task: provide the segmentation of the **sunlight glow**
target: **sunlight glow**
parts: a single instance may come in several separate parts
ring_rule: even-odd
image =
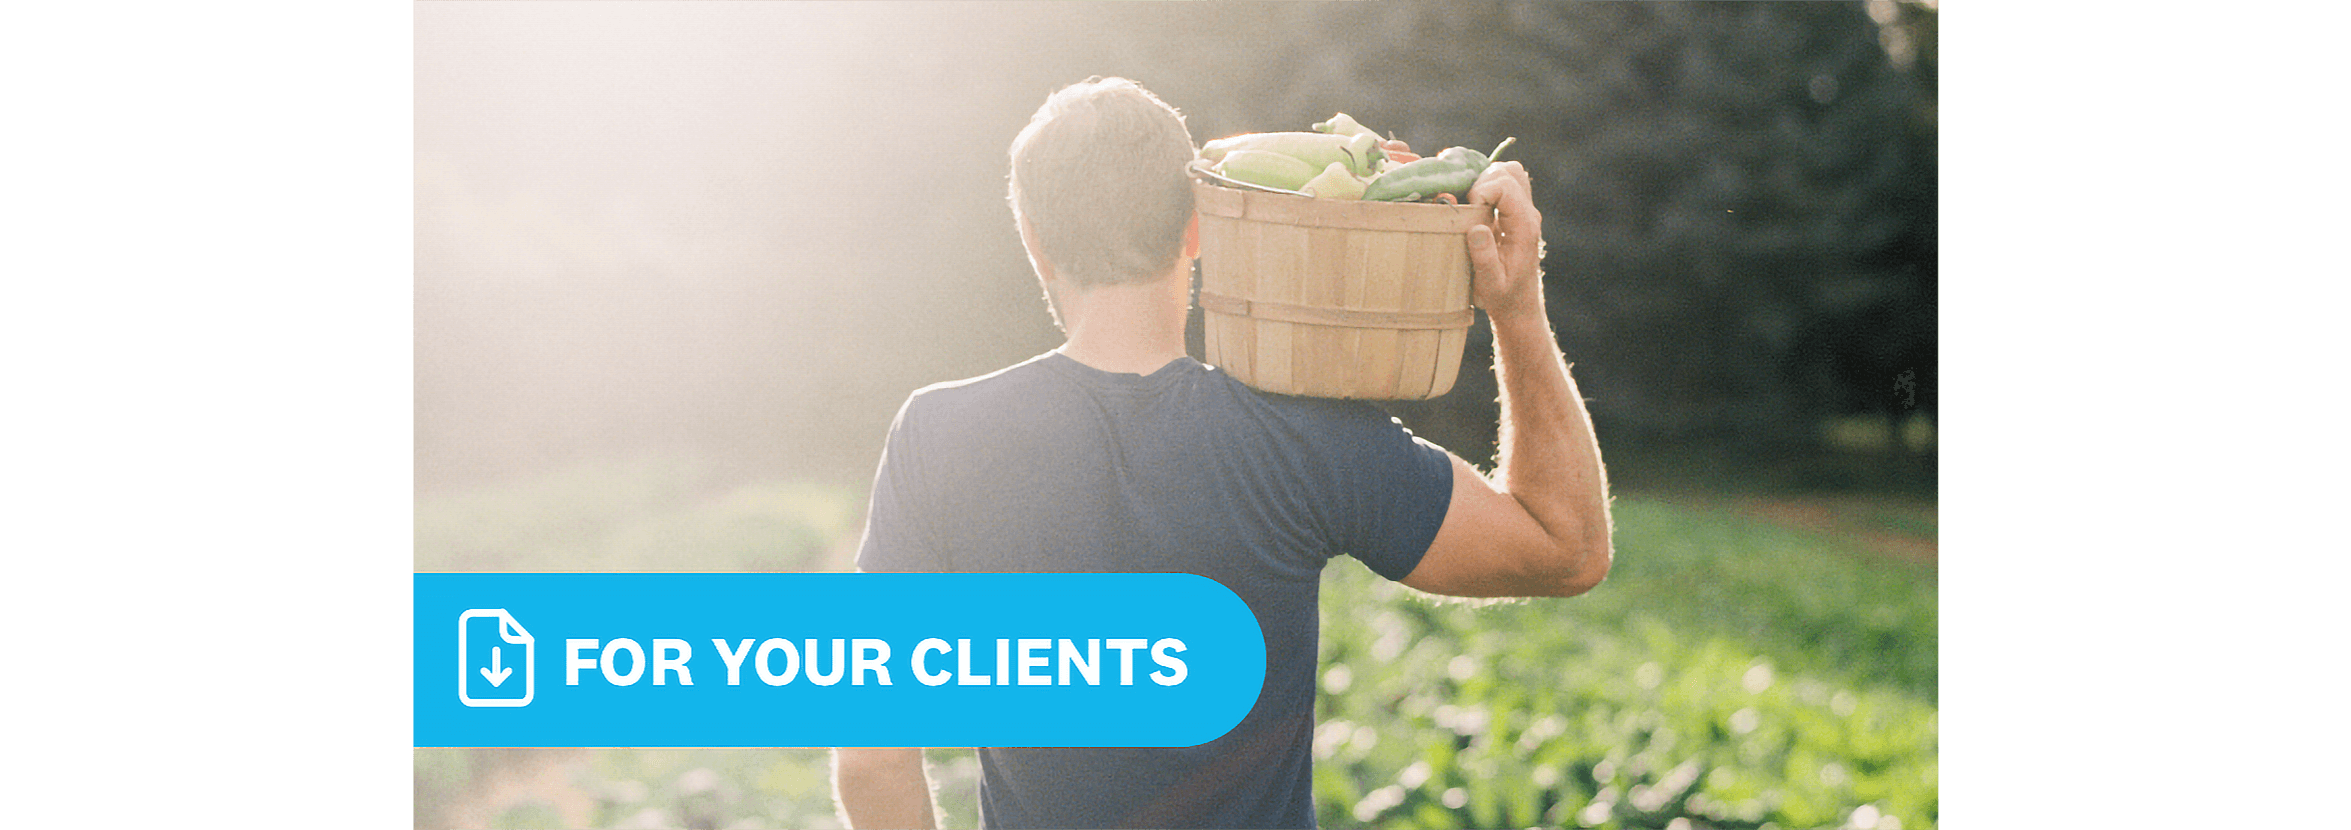
[[[1856,711],[1859,701],[1858,697],[1850,691],[1840,690],[1831,697],[1830,704],[1831,711],[1840,717],[1850,716]]]
[[[1387,810],[1399,805],[1405,800],[1405,789],[1393,784],[1373,791],[1365,796],[1354,808],[1353,815],[1359,821],[1370,822]]]
[[[1644,663],[1635,670],[1634,681],[1643,689],[1656,689],[1662,684],[1664,677],[1664,669],[1660,663],[1652,661]]]
[[[1408,789],[1418,789],[1429,780],[1432,774],[1432,767],[1424,760],[1417,760],[1412,764],[1406,767],[1399,773],[1396,783]]]
[[[1353,679],[1353,672],[1346,664],[1342,663],[1334,666],[1325,673],[1324,680],[1324,687],[1327,692],[1334,695],[1342,694],[1352,687]]]
[[[1457,682],[1466,682],[1475,677],[1479,666],[1479,661],[1470,655],[1464,654],[1454,657],[1448,664],[1448,675]]]

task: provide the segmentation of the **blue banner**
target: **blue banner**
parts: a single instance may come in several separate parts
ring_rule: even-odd
[[[1253,614],[1229,589],[1205,577],[1180,574],[415,574],[415,745],[420,746],[1192,746],[1223,736],[1249,712],[1261,690],[1265,667],[1264,639]]]

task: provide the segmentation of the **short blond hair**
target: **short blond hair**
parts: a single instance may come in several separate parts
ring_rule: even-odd
[[[1181,113],[1130,79],[1097,76],[1053,92],[1010,146],[1009,199],[1017,221],[1025,221],[1058,278],[1081,286],[1143,282],[1164,274],[1179,258],[1194,202],[1185,166],[1196,154]]]

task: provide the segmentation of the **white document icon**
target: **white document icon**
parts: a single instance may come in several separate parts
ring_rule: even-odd
[[[504,609],[473,609],[462,612],[459,621],[459,699],[467,707],[521,707],[530,703],[535,693],[535,644],[531,635]]]

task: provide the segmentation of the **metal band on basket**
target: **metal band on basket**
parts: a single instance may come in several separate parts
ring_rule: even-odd
[[[1316,325],[1376,329],[1409,329],[1413,330],[1466,329],[1475,321],[1474,309],[1428,312],[1379,311],[1308,306],[1238,298],[1202,291],[1198,293],[1198,305],[1205,311],[1260,320]]]

